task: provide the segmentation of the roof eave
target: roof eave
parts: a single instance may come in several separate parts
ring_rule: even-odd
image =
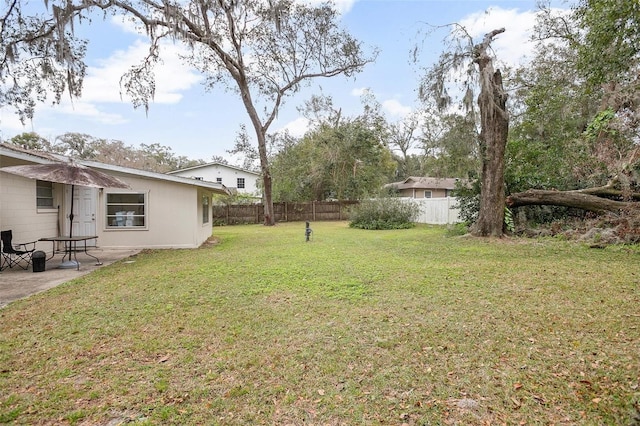
[[[229,168],[240,171],[258,176],[261,174],[259,173],[239,167],[231,165],[221,163],[217,162],[213,162],[211,163],[203,164],[173,171],[167,172],[167,174],[175,174],[181,172],[190,171],[200,169],[205,167],[214,166],[220,166]]]
[[[229,195],[230,193],[228,189],[223,184],[194,179],[141,170],[90,161],[82,160],[78,162],[84,165],[95,168],[124,174],[152,179],[161,180],[194,186],[207,189],[220,194]]]

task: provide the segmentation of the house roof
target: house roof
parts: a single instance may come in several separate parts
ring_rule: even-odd
[[[247,169],[244,169],[239,167],[221,163],[219,162],[210,162],[212,163],[203,164],[186,168],[173,171],[166,173],[169,174],[173,174],[181,172],[190,171],[194,171],[214,166],[218,166],[236,170],[251,174],[258,176],[261,174]]]
[[[193,186],[209,189],[220,194],[230,194],[229,190],[223,184],[219,183],[205,181],[189,178],[169,175],[167,174],[147,171],[90,161],[80,160],[78,163],[101,170],[109,171],[157,180],[173,182]]]
[[[58,161],[62,160],[58,155],[41,151],[29,150],[16,145],[4,143],[0,143],[0,155],[41,164],[46,164]]]
[[[177,183],[208,189],[214,192],[222,194],[229,194],[229,190],[222,184],[218,183],[203,181],[153,172],[92,161],[82,160],[74,160],[79,164],[109,172],[116,172],[121,174],[152,179]],[[60,161],[68,161],[68,157],[39,151],[28,150],[11,144],[0,143],[0,156],[5,156],[41,164],[45,164]]]
[[[424,177],[419,177],[411,176],[403,181],[387,184],[398,189],[444,189],[451,190],[455,188],[455,183],[460,180],[456,178],[446,178]]]

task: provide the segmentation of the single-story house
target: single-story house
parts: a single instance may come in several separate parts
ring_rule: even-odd
[[[416,177],[412,176],[403,181],[391,183],[384,186],[387,188],[392,188],[398,191],[400,197],[419,198],[438,198],[449,197],[459,179],[454,178]]]
[[[168,174],[217,183],[222,184],[230,190],[239,194],[251,195],[257,197],[261,197],[261,191],[258,185],[258,181],[260,178],[260,174],[255,172],[237,167],[224,164],[218,162],[214,162],[169,172]]]
[[[229,193],[222,184],[151,172],[90,161],[76,160],[78,163],[116,177],[129,185],[131,189],[99,188],[76,186],[73,194],[74,204],[73,235],[98,236],[96,245],[103,248],[197,248],[212,235],[212,195]],[[68,235],[72,185],[30,179],[0,171],[0,230],[13,230],[14,242],[36,241],[40,238]],[[8,144],[0,143],[0,167],[35,164],[50,164],[62,158],[56,155],[28,150]],[[53,250],[50,242],[38,242],[37,249],[47,252]]]

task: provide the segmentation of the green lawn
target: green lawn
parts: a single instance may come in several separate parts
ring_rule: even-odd
[[[556,240],[487,240],[446,236],[445,228],[421,226],[403,231],[368,231],[349,229],[346,223],[313,223],[313,241],[305,243],[303,223],[280,224],[272,229],[258,225],[214,228],[220,243],[195,250],[144,251],[131,262],[122,262],[0,310],[0,423],[31,424],[291,425],[586,424],[630,424],[634,402],[640,399],[640,248],[610,247],[602,250]]]

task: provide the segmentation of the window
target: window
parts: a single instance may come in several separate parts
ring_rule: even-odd
[[[209,208],[209,197],[205,195],[205,196],[202,197],[202,220],[203,224],[209,223],[209,215],[210,217]]]
[[[129,228],[144,228],[146,225],[146,193],[107,193],[107,210],[106,219],[107,228],[118,228],[122,227]]]
[[[221,177],[217,177],[216,179],[216,183],[222,183],[222,179]]]
[[[52,182],[36,180],[36,198],[37,208],[47,209],[48,208],[53,208],[53,186]]]
[[[424,192],[424,198],[432,198],[432,191],[429,190]]]
[[[240,189],[244,189],[245,187],[245,179],[243,178],[237,178],[237,188]]]

